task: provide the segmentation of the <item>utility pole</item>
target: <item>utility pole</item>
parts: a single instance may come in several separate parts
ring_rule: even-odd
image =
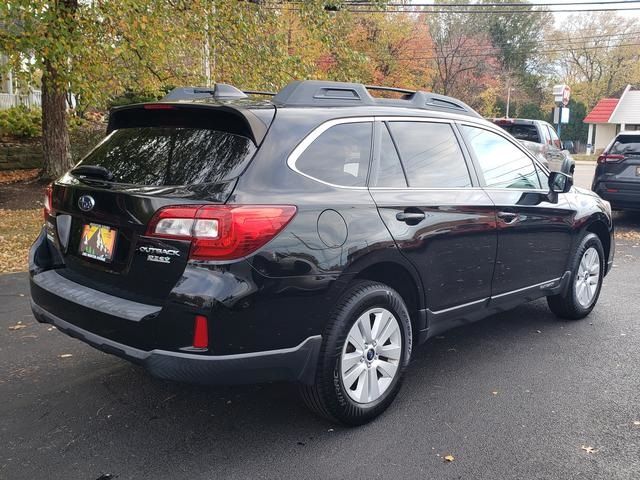
[[[211,87],[213,82],[212,76],[211,53],[211,40],[210,36],[211,26],[210,24],[211,20],[215,15],[215,4],[212,4],[211,9],[208,8],[208,2],[205,6],[205,21],[204,32],[203,61],[203,75],[205,78],[205,83],[207,87]],[[215,71],[215,45],[213,49],[214,51],[213,68]]]
[[[510,114],[511,91],[514,90],[510,85],[510,78],[507,82],[507,94],[506,113],[506,118],[509,118]]]

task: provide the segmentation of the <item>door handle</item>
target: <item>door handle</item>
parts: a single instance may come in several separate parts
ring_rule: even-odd
[[[500,211],[502,212],[497,212],[497,217],[501,219],[504,223],[509,224],[511,224],[517,221],[520,217],[517,213]]]
[[[410,225],[415,225],[421,222],[425,217],[425,212],[400,212],[396,214],[396,218],[398,221],[402,221]]]

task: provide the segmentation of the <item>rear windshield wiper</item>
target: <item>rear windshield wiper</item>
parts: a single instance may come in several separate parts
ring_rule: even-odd
[[[86,177],[96,179],[100,179],[108,181],[114,181],[114,175],[107,169],[103,167],[94,165],[80,165],[69,172],[75,176]]]

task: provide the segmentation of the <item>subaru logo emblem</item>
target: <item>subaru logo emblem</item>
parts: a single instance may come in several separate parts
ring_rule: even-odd
[[[86,212],[92,210],[95,205],[95,201],[92,196],[87,195],[83,195],[79,198],[78,202],[78,206],[81,210]]]

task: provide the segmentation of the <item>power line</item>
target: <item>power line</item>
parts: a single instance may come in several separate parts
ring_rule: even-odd
[[[500,49],[504,47],[512,46],[521,47],[545,45],[554,44],[560,44],[566,47],[580,47],[584,45],[583,40],[602,39],[606,38],[609,42],[623,41],[628,39],[622,38],[613,39],[612,36],[625,35],[631,35],[640,37],[640,31],[622,34],[600,35],[595,35],[587,37],[572,37],[552,39],[545,39],[525,41],[517,44],[503,43],[491,43],[490,47],[486,45],[471,45],[464,50],[479,50],[483,51],[491,47]],[[606,45],[586,45],[586,48],[616,48],[622,44],[610,43]],[[404,53],[410,52],[417,53],[428,51],[420,48],[411,48],[404,50]]]
[[[352,4],[345,8],[338,8],[337,11],[348,12],[356,14],[381,14],[404,13],[429,14],[449,14],[453,13],[476,14],[520,14],[543,13],[569,13],[635,11],[640,10],[640,7],[591,8],[571,9],[546,9],[536,10],[529,7],[544,6],[548,7],[570,5],[569,3],[563,4],[532,4],[528,3],[518,4],[456,4],[458,9],[441,9],[455,4],[390,4],[391,9],[386,7],[374,8],[368,4]],[[585,6],[597,4],[605,5],[628,4],[639,4],[640,0],[627,0],[623,2],[572,2],[577,6]],[[301,7],[295,7],[296,3],[287,3],[287,5],[294,5],[294,7],[285,7],[283,2],[282,6],[263,5],[258,8],[275,10],[296,11],[302,11]],[[501,8],[503,9],[497,10],[490,6]],[[505,6],[512,7],[504,10]],[[357,8],[361,6],[365,8]]]
[[[523,41],[516,44],[512,43],[495,43],[491,42],[491,47],[499,48],[511,46],[525,47],[526,45],[536,46],[548,44],[555,44],[559,43],[566,46],[581,46],[583,41],[603,39],[612,42],[628,40],[623,37],[636,36],[640,36],[640,31],[633,31],[631,32],[622,32],[618,33],[583,36],[577,36],[553,38],[546,38]],[[414,48],[409,48],[404,50],[406,52],[424,52],[424,49]],[[478,50],[486,50],[487,46],[470,46],[469,49]],[[295,28],[290,31],[297,33],[306,33],[307,30]],[[604,47],[615,48],[618,44],[612,43]]]
[[[383,9],[348,9],[342,10],[357,14],[365,14],[372,13],[377,14],[403,13],[444,14],[442,13],[450,14],[454,13],[459,14],[520,14],[543,13],[572,13],[597,12],[638,11],[640,7],[631,7],[627,8],[596,8],[574,9],[549,9],[541,10],[521,9],[499,10],[490,9],[484,10],[434,10],[407,8]],[[439,8],[439,5],[434,7]]]
[[[395,57],[396,60],[435,60],[449,58],[467,58],[490,57],[497,55],[499,52],[494,51],[489,53],[479,54],[449,55],[451,56],[442,55],[423,57]],[[566,48],[560,48],[558,49],[542,50],[536,53],[561,53],[571,51]],[[630,43],[617,45],[614,47],[640,46],[640,43]],[[590,49],[613,48],[609,46],[594,46],[588,48]],[[368,52],[362,52],[366,54]]]
[[[640,0],[621,0],[619,1],[595,1],[591,2],[579,1],[575,1],[543,3],[536,2],[516,3],[436,3],[413,3],[409,4],[403,3],[387,3],[386,6],[391,7],[424,7],[453,8],[458,7],[465,8],[470,7],[475,8],[498,7],[512,7],[521,8],[547,6],[553,7],[556,6],[574,6],[597,5],[638,4]],[[364,4],[361,3],[344,2],[348,5],[357,6]]]

